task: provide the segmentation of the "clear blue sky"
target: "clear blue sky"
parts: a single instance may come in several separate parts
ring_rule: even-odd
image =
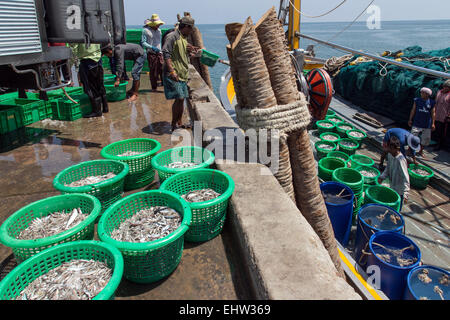
[[[233,22],[242,22],[250,15],[255,22],[271,7],[275,6],[278,12],[279,0],[161,0],[157,1],[141,0],[125,0],[126,20],[128,25],[140,25],[154,13],[158,13],[167,24],[172,25],[176,20],[176,13],[183,15],[183,11],[190,11],[198,24],[223,24]],[[425,20],[450,19],[450,0],[375,0],[374,4],[379,6],[381,10],[381,19],[386,21],[391,20]],[[308,22],[351,21],[369,4],[371,0],[347,0],[347,2],[330,15],[317,19],[303,17],[301,21]],[[302,11],[309,15],[319,15],[331,9],[343,0],[302,0]],[[365,21],[369,15],[364,14],[359,21]]]

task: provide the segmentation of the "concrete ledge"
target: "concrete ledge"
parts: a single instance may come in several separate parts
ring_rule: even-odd
[[[242,258],[242,267],[248,276],[248,281],[256,299],[331,300],[355,299],[362,299],[345,280],[339,277],[328,253],[317,235],[279,184],[275,178],[265,166],[257,164],[240,163],[231,161],[217,161],[217,168],[231,175],[236,184],[236,190],[230,202],[228,222],[235,243]],[[240,132],[240,130],[196,71],[191,68],[191,78],[189,82],[191,98],[188,104],[192,119],[202,121],[202,135],[209,130],[220,130],[224,128],[232,128]],[[203,141],[205,148],[209,142]]]

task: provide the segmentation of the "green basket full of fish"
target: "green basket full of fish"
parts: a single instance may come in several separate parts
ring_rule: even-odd
[[[209,150],[193,146],[189,146],[185,147],[180,147],[161,152],[152,159],[152,167],[157,170],[159,177],[161,183],[170,177],[178,173],[200,169],[208,168],[215,162],[215,155]]]
[[[184,246],[184,237],[189,228],[191,221],[191,210],[188,203],[174,193],[162,190],[154,190],[131,195],[119,201],[109,208],[102,216],[98,225],[98,235],[101,240],[115,247],[122,253],[124,260],[124,276],[129,280],[136,283],[150,283],[158,281],[167,277],[176,269],[181,260]]]
[[[324,141],[322,140],[315,143],[315,147],[317,154],[318,159],[321,159],[327,157],[328,153],[335,151],[336,151],[337,147],[336,143],[327,141]]]
[[[43,251],[21,264],[10,272],[0,283],[0,300],[112,300],[121,281],[123,273],[123,259],[119,250],[107,244],[96,241],[77,241],[58,245]]]
[[[351,129],[353,130],[348,130],[346,133],[347,138],[351,139],[355,141],[360,145],[362,144],[367,137],[367,135],[364,131],[356,129]]]
[[[336,143],[336,145],[341,138],[337,133],[327,132],[320,134],[320,139],[323,141]]]
[[[347,131],[352,130],[356,129],[355,128],[353,125],[344,121],[343,122],[337,123],[336,126],[336,132],[343,138],[347,138]]]
[[[430,179],[434,177],[434,172],[428,167],[423,165],[419,165],[411,164],[408,169],[409,174],[410,178],[410,182],[413,187],[419,189],[424,189],[428,186]]]
[[[152,166],[151,162],[156,153],[161,149],[161,145],[157,140],[142,138],[137,138],[120,141],[109,145],[102,149],[101,156],[106,159],[118,161],[128,164],[129,168],[129,172],[125,179],[125,183],[124,187],[126,191],[138,189],[148,185],[154,181],[155,175],[155,171]]]
[[[351,156],[355,154],[360,145],[355,141],[351,139],[345,138],[343,138],[338,142],[339,150],[340,151],[345,153]]]
[[[125,179],[129,172],[129,168],[128,164],[122,162],[111,160],[95,160],[78,164],[61,171],[54,179],[53,186],[63,194],[79,193],[90,194],[100,200],[102,207],[102,212],[114,203],[122,198],[124,191],[124,185]]]
[[[377,184],[378,179],[381,175],[381,173],[377,168],[373,167],[359,166],[356,170],[361,173],[361,174],[364,178],[364,184],[367,185],[373,185]]]
[[[316,124],[319,134],[322,134],[326,132],[335,132],[335,130],[336,124],[330,121],[326,120],[321,120],[323,121],[317,121]]]
[[[92,196],[84,194],[68,194],[48,198],[32,203],[20,209],[13,214],[4,222],[0,228],[0,240],[2,244],[11,248],[18,264],[30,258],[36,254],[46,249],[59,244],[81,240],[92,240],[94,237],[94,232],[95,222],[100,213],[101,207],[99,200]]]
[[[331,116],[327,115],[325,119],[326,120],[331,122],[336,125],[339,123],[343,122],[345,120],[340,117],[336,115]]]
[[[220,171],[208,169],[199,169],[196,170],[177,174],[169,178],[162,184],[161,189],[176,193],[189,203],[192,214],[192,221],[189,230],[185,236],[186,240],[192,242],[203,242],[211,240],[221,233],[226,219],[228,204],[235,188],[235,183],[229,175]]]

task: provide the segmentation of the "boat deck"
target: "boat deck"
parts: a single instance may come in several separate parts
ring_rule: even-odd
[[[424,190],[419,190],[411,189],[409,201],[403,208],[402,213],[405,219],[406,229],[406,235],[415,241],[420,248],[422,253],[422,263],[432,265],[450,270],[450,199],[445,187],[448,186],[450,171],[450,154],[444,150],[437,153],[429,152],[425,150],[426,161],[418,157],[418,161],[432,168],[436,173],[437,177],[435,181]],[[356,128],[364,130],[369,136],[368,143],[364,143],[358,153],[366,155],[373,159],[378,165],[381,153],[381,146],[384,135],[385,128],[376,129],[369,125],[353,119],[353,115],[358,112],[365,112],[364,110],[339,98],[335,97],[331,103],[330,108],[337,113],[340,117],[353,124]],[[319,140],[316,131],[311,131],[311,139],[314,143]]]
[[[175,147],[171,142],[170,126],[171,116],[171,102],[166,100],[162,92],[153,93],[145,89],[150,87],[148,77],[142,79],[142,89],[139,101],[130,105],[127,101],[110,103],[110,112],[101,118],[89,119],[81,119],[74,122],[58,122],[45,126],[42,121],[30,126],[36,129],[34,141],[26,144],[0,150],[0,183],[2,192],[0,194],[0,224],[21,207],[38,200],[60,194],[52,186],[53,179],[61,170],[81,162],[100,159],[101,149],[111,143],[125,139],[142,137],[156,139],[162,144],[162,151]],[[181,263],[172,275],[163,281],[148,285],[134,284],[124,279],[116,293],[116,299],[139,300],[188,300],[197,299],[204,300],[215,299],[232,300],[249,298],[238,274],[238,265],[234,257],[229,234],[225,228],[224,232],[212,241],[200,244],[186,244]],[[0,280],[16,266],[11,249],[0,244]],[[146,188],[126,193],[126,195],[141,191],[160,188],[157,180]]]

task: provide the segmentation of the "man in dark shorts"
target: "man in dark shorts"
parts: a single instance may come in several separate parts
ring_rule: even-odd
[[[101,53],[111,58],[113,57],[116,64],[116,79],[115,86],[119,86],[120,80],[123,76],[124,70],[125,60],[129,60],[134,61],[134,65],[131,73],[133,80],[133,85],[131,90],[127,94],[130,102],[138,100],[138,95],[140,84],[140,76],[146,60],[146,53],[144,49],[139,45],[131,43],[123,44],[114,46],[114,50],[109,46],[103,49]]]
[[[184,100],[189,97],[187,84],[189,73],[189,56],[197,53],[199,49],[189,44],[187,38],[192,32],[195,21],[189,17],[183,17],[177,29],[169,34],[165,39],[162,51],[164,59],[163,76],[164,90],[166,99],[170,100],[175,99],[172,109],[172,132],[182,126],[182,119],[184,108]]]

